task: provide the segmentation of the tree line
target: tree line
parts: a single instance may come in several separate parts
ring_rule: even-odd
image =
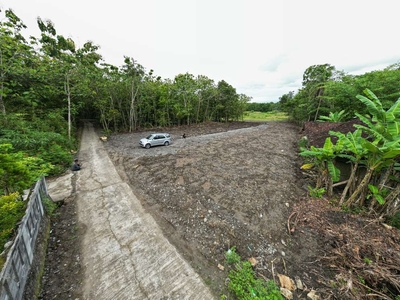
[[[204,75],[179,74],[173,79],[164,79],[154,74],[153,70],[148,71],[132,57],[125,57],[121,68],[106,63],[98,52],[99,46],[87,41],[81,48],[77,48],[73,40],[58,34],[53,23],[49,20],[36,19],[41,33],[40,37],[30,37],[28,41],[22,34],[26,26],[11,9],[5,11],[5,20],[0,23],[1,36],[0,41],[0,111],[3,116],[14,113],[23,114],[25,119],[45,116],[50,113],[59,115],[68,121],[68,134],[71,135],[71,130],[78,118],[87,118],[98,119],[106,131],[132,131],[140,128],[189,124],[207,121],[224,121],[240,119],[251,98],[243,94],[238,94],[233,86],[223,80],[216,82]]]
[[[382,70],[378,70],[359,75],[352,75],[338,70],[330,64],[314,65],[306,69],[303,75],[302,87],[296,93],[292,91],[279,97],[279,103],[282,110],[288,113],[289,117],[297,122],[314,121],[318,120],[323,116],[327,116],[332,113],[332,117],[336,113],[343,111],[341,120],[348,120],[355,117],[355,113],[364,114],[368,113],[366,106],[355,98],[357,95],[362,94],[365,89],[371,90],[380,100],[385,109],[390,108],[400,96],[400,63],[395,63]]]

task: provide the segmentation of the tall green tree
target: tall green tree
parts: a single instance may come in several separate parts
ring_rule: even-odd
[[[125,57],[124,61],[124,65],[122,68],[124,75],[124,80],[128,89],[129,87],[129,107],[128,114],[129,128],[129,132],[136,130],[139,122],[138,117],[138,102],[137,104],[139,91],[142,81],[143,76],[144,78],[145,72],[143,66],[137,63],[134,59],[129,57]]]
[[[0,22],[0,111],[4,116],[6,113],[6,104],[5,99],[11,99],[16,96],[21,95],[24,91],[20,89],[22,79],[30,73],[30,61],[33,51],[32,47],[28,44],[21,31],[27,27],[18,16],[10,9],[5,11],[5,20]]]
[[[306,69],[303,75],[303,79],[302,86],[307,90],[311,108],[315,111],[314,121],[316,121],[318,117],[322,102],[325,88],[325,84],[333,78],[335,67],[328,64],[321,65],[313,65]]]
[[[235,107],[238,103],[238,96],[236,92],[236,89],[225,81],[222,80],[217,83],[217,97],[218,101],[217,108],[218,113],[217,118],[218,121],[223,120],[228,123],[230,117],[234,117],[234,111]]]

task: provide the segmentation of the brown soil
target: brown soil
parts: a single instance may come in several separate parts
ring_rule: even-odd
[[[83,275],[83,270],[80,258],[81,230],[77,225],[76,204],[73,198],[68,198],[63,203],[59,203],[59,207],[51,218],[51,222],[50,233],[47,248],[46,264],[42,278],[42,288],[38,298],[46,300],[49,299],[79,299],[81,296],[81,286]]]
[[[134,192],[158,223],[168,238],[197,271],[212,290],[217,298],[222,294],[227,294],[226,281],[229,268],[224,261],[226,251],[234,245],[243,259],[256,258],[255,272],[261,277],[279,281],[277,275],[284,274],[294,279],[299,277],[305,288],[294,292],[294,299],[305,299],[308,292],[313,289],[324,299],[365,299],[367,293],[386,299],[383,293],[393,296],[399,294],[400,235],[398,230],[387,228],[375,220],[342,212],[323,199],[308,199],[306,189],[306,177],[300,172],[301,160],[298,156],[299,127],[285,122],[273,122],[265,124],[234,122],[227,124],[208,123],[189,127],[185,126],[161,130],[170,132],[174,141],[170,146],[145,149],[139,147],[138,140],[149,132],[113,135],[107,142],[107,149],[122,177],[130,183]],[[60,209],[60,214],[53,218],[47,264],[43,280],[41,299],[73,299],[81,297],[80,286],[83,271],[79,262],[79,245],[81,236],[76,225],[74,200],[70,199]],[[373,275],[378,266],[382,277]],[[224,270],[219,269],[218,264],[225,266]],[[181,138],[184,132],[188,138]],[[320,134],[319,129],[313,131]]]

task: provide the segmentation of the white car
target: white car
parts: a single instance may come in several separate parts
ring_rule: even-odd
[[[154,146],[163,145],[167,146],[171,143],[172,139],[171,140],[170,134],[166,133],[154,133],[152,134],[151,134],[145,138],[143,138],[139,141],[139,145],[144,148],[149,149],[149,148]]]

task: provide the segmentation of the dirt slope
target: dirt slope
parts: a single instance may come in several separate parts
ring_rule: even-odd
[[[228,125],[211,123],[191,128],[191,132],[186,128],[170,129],[174,142],[171,146],[146,149],[139,148],[138,140],[147,133],[124,134],[112,136],[107,143],[109,154],[117,166],[126,176],[143,205],[150,211],[171,241],[198,271],[205,281],[209,282],[217,297],[225,288],[224,282],[227,274],[217,268],[218,264],[223,265],[225,252],[232,246],[236,246],[240,255],[244,258],[254,257],[258,260],[257,272],[271,279],[271,261],[275,259],[274,268],[283,270],[290,241],[286,228],[286,221],[294,202],[305,194],[299,174],[300,165],[297,154],[298,128],[290,123],[275,123],[261,124],[237,122]],[[302,260],[311,254],[308,249],[296,249],[296,260]],[[286,268],[295,269],[295,265],[287,264]],[[186,132],[186,140],[180,136]]]

